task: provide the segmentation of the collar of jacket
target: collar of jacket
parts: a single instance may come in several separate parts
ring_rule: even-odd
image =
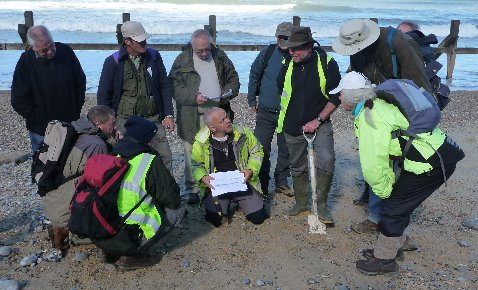
[[[196,140],[203,144],[210,141],[208,141],[211,133],[209,129],[205,125],[204,127],[200,129],[196,136]],[[233,125],[234,142],[238,143],[241,138],[243,138],[244,134],[244,130],[242,127],[236,126]]]

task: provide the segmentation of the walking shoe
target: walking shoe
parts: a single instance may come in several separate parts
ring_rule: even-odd
[[[102,249],[99,247],[97,247],[96,258],[97,261],[111,264],[116,262],[119,258],[119,256],[112,255],[106,252]]]
[[[197,204],[199,203],[200,199],[198,193],[189,193],[187,198],[186,203],[190,205]]]
[[[152,266],[159,262],[160,261],[160,257],[136,255],[134,256],[121,256],[117,262],[115,264],[119,268],[123,270],[127,270],[128,271]]]
[[[276,187],[275,192],[277,194],[283,194],[289,197],[293,197],[294,195],[294,190],[288,186],[286,185],[281,185],[283,186]]]
[[[395,259],[380,259],[374,257],[364,260],[360,260],[356,261],[356,268],[364,274],[373,276],[378,275],[397,272],[399,269],[398,265]]]
[[[352,224],[351,227],[352,230],[360,234],[365,233],[374,233],[379,231],[379,227],[378,224],[375,223],[367,219],[359,223]]]
[[[367,259],[375,258],[374,253],[374,249],[364,249],[362,252],[362,256],[366,258]],[[395,258],[395,260],[400,261],[404,261],[404,254],[402,249],[399,249]]]

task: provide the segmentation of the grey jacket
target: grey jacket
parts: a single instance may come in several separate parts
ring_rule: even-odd
[[[190,143],[194,143],[195,134],[199,131],[200,125],[198,109],[198,105],[196,101],[196,95],[199,89],[201,79],[200,76],[194,68],[193,57],[193,53],[191,44],[187,44],[183,49],[183,51],[178,55],[173,64],[169,75],[172,81],[173,86],[173,97],[176,102],[178,134],[180,138]],[[226,110],[230,107],[229,101],[238,95],[240,84],[238,75],[232,62],[227,56],[225,52],[211,44],[211,51],[215,64],[219,82],[222,91],[232,90],[233,94],[230,98],[221,98],[220,102],[220,106]]]

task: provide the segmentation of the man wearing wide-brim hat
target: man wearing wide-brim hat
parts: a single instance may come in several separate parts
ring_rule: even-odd
[[[350,56],[350,69],[362,73],[374,84],[379,84],[388,79],[394,78],[407,79],[414,81],[417,86],[422,87],[428,92],[433,93],[429,82],[425,72],[425,68],[420,50],[416,42],[409,36],[397,30],[392,39],[392,47],[396,54],[398,69],[398,76],[394,77],[393,72],[392,55],[387,44],[388,31],[395,28],[387,27],[380,27],[374,21],[366,19],[354,19],[346,22],[341,25],[339,35],[332,45],[333,50],[338,54]]]
[[[336,61],[329,56],[319,47],[315,47],[310,27],[294,27],[286,44],[292,59],[287,59],[285,65],[278,78],[279,90],[282,94],[277,133],[284,132],[290,156],[290,168],[292,177],[296,204],[284,213],[288,215],[293,216],[310,209],[307,204],[308,179],[307,142],[302,133],[316,134],[313,145],[316,156],[315,160],[317,187],[317,199],[318,217],[324,223],[330,226],[334,224],[333,220],[327,205],[327,201],[333,177],[335,158],[333,132],[330,116],[340,104],[337,94],[329,95],[329,91],[338,85],[340,78],[340,73]]]
[[[339,35],[333,43],[332,47],[337,54],[350,55],[350,69],[361,73],[374,84],[377,85],[388,79],[394,78],[393,71],[392,56],[387,43],[389,35],[391,39],[392,46],[396,54],[398,78],[413,80],[417,86],[422,87],[432,94],[432,89],[425,72],[425,68],[420,50],[416,42],[409,36],[397,30],[393,36],[389,34],[392,28],[390,27],[380,27],[374,21],[366,19],[354,19],[346,22],[341,25]],[[366,189],[364,194],[359,200],[367,200],[367,193],[369,196],[368,204],[369,208],[368,218],[351,226],[352,230],[359,233],[377,232],[379,229],[378,224],[380,220],[379,209],[380,199],[369,190]]]

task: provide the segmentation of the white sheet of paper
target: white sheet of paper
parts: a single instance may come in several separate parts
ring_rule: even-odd
[[[210,174],[214,179],[209,181],[214,188],[212,191],[213,198],[214,197],[230,192],[245,191],[247,190],[247,184],[243,183],[244,179],[244,174],[236,169],[235,171],[219,172],[214,173]]]

